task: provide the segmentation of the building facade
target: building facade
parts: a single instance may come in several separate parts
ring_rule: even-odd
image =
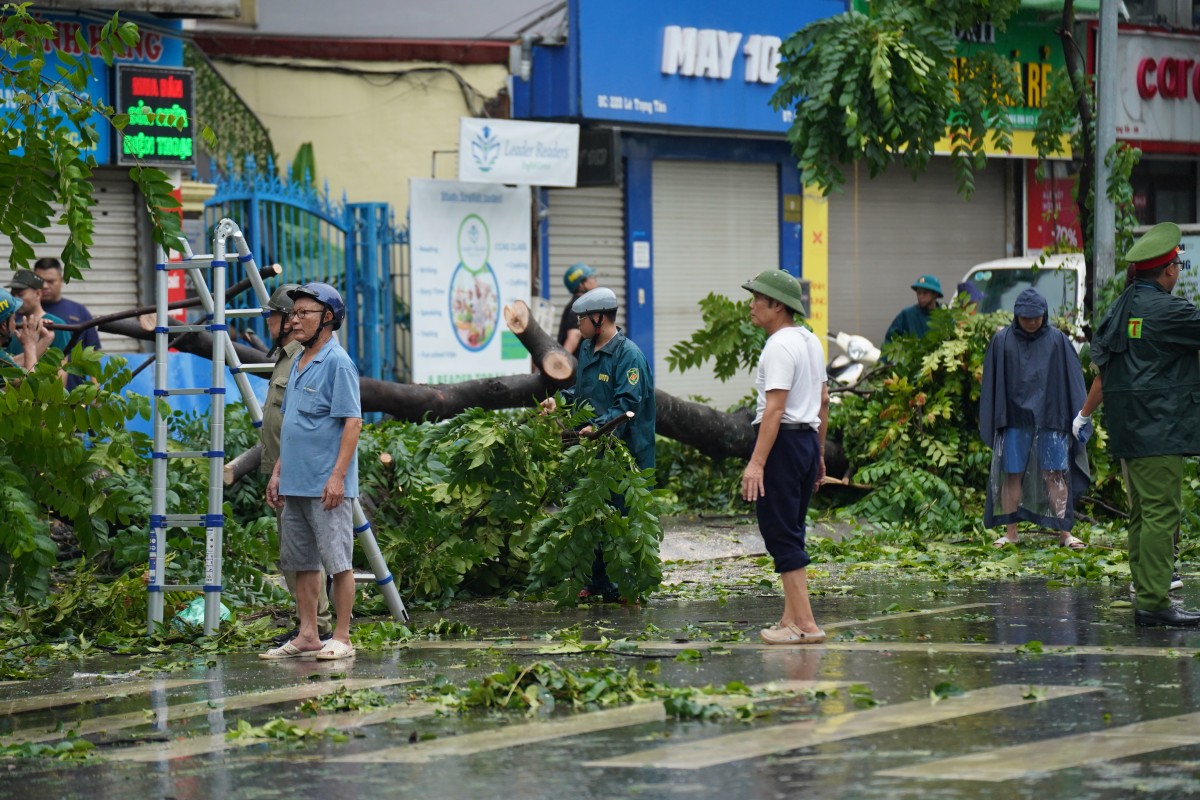
[[[541,191],[542,255],[538,290],[558,308],[569,301],[561,276],[569,265],[583,260],[598,269],[600,282],[616,291],[623,307],[619,321],[649,357],[659,387],[678,396],[700,396],[723,408],[751,393],[752,379],[747,374],[724,384],[714,381],[710,370],[670,371],[667,359],[672,347],[703,326],[698,303],[712,292],[742,299],[741,284],[765,268],[781,268],[800,275],[803,249],[799,174],[785,138],[792,114],[769,105],[776,86],[779,47],[789,35],[811,21],[846,11],[845,2],[774,3],[761,0],[734,4],[717,1],[641,3],[630,0],[571,0],[568,4],[565,37],[528,42],[512,79],[513,117],[578,122],[582,125],[579,187]],[[824,283],[810,262],[804,276],[812,280],[813,324],[824,319]]]

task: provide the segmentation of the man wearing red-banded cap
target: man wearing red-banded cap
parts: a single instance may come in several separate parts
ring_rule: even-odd
[[[1200,626],[1200,613],[1172,606],[1168,594],[1174,562],[1173,541],[1181,516],[1183,457],[1200,454],[1200,311],[1190,301],[1172,294],[1185,263],[1180,256],[1181,228],[1169,221],[1152,227],[1125,255],[1131,278],[1124,293],[1106,312],[1091,343],[1092,361],[1099,367],[1109,435],[1109,455],[1121,460],[1131,510],[1128,527],[1130,568],[1136,590],[1134,620],[1138,626]],[[1098,387],[1094,388],[1080,416],[1084,419],[1098,403]]]

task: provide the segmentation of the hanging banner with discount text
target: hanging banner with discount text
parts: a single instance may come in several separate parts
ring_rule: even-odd
[[[531,365],[527,350],[503,322],[501,309],[519,299],[529,303],[531,288],[531,201],[529,188],[410,178],[410,211],[412,370],[414,383],[453,383],[480,378],[529,373]]]
[[[532,122],[474,118],[460,118],[460,128],[458,177],[460,181],[499,184],[519,184],[548,187],[576,187],[579,140],[579,126],[574,124]]]

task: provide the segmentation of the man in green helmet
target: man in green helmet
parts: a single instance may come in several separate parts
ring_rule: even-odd
[[[1175,607],[1168,598],[1174,563],[1174,538],[1181,521],[1184,456],[1200,455],[1200,311],[1191,302],[1172,293],[1185,266],[1180,256],[1180,226],[1166,221],[1151,228],[1123,257],[1128,264],[1127,288],[1102,318],[1091,344],[1091,357],[1101,372],[1074,426],[1078,436],[1101,397],[1105,403],[1110,455],[1120,459],[1130,503],[1128,531],[1130,571],[1135,589],[1134,623],[1140,626],[1200,627],[1200,612]]]
[[[293,301],[287,292],[299,288],[298,284],[290,283],[281,285],[274,290],[267,304],[268,311],[267,324],[272,344],[271,353],[276,359],[263,409],[260,437],[262,448],[260,471],[270,477],[279,458],[281,433],[283,418],[282,407],[294,359],[304,347],[293,336],[293,325],[292,321]],[[317,613],[318,636],[326,641],[332,634],[333,628],[325,576],[322,570],[319,582]],[[295,598],[296,572],[292,570],[282,570],[290,594]],[[298,623],[294,629],[275,637],[274,644],[281,645],[295,638],[299,629]],[[282,536],[281,515],[277,509],[277,530]]]
[[[928,330],[930,316],[933,309],[937,307],[938,302],[944,295],[937,276],[926,274],[921,276],[910,286],[916,293],[917,304],[904,309],[896,316],[886,332],[884,340],[885,345],[897,336],[914,336],[921,339]]]
[[[803,311],[800,283],[783,270],[769,269],[742,286],[754,295],[750,305],[751,323],[765,331],[768,338],[760,357],[755,384],[758,396],[755,420],[756,444],[742,477],[742,497],[755,503],[760,532],[782,582],[785,598],[784,611],[778,623],[760,631],[760,637],[771,645],[800,645],[824,642],[825,634],[815,621],[807,590],[806,514],[811,497],[824,477],[824,447],[829,408],[823,348],[813,332],[795,322],[795,315]]]

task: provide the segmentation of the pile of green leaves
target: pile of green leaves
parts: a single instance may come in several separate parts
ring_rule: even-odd
[[[576,670],[561,666],[551,661],[537,661],[524,665],[512,663],[500,671],[458,687],[440,678],[434,682],[429,693],[441,704],[461,711],[480,709],[549,713],[562,706],[580,712],[644,702],[663,701],[667,715],[680,719],[698,719],[708,721],[728,718],[749,719],[754,715],[748,709],[728,707],[712,702],[718,696],[751,696],[752,692],[745,684],[734,682],[719,688],[674,687],[647,677],[636,668],[623,669],[607,666]],[[644,673],[658,673],[657,664],[650,664]]]
[[[489,596],[525,591],[568,604],[589,577],[596,549],[604,552],[609,576],[629,599],[640,599],[657,587],[662,577],[658,554],[661,532],[658,517],[661,502],[653,487],[653,473],[638,471],[622,441],[611,436],[564,447],[560,430],[577,422],[567,410],[542,417],[528,412],[498,413],[475,409],[438,424],[383,423],[364,431],[360,454],[360,489],[374,506],[373,525],[381,549],[405,596],[445,602],[461,591]]]

